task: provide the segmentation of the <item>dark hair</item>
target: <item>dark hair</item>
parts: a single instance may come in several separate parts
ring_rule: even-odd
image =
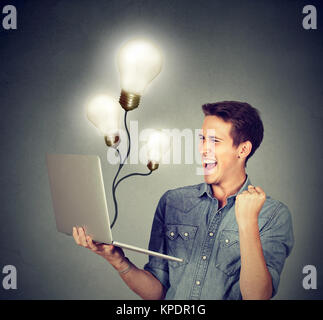
[[[261,120],[259,111],[247,103],[234,101],[224,101],[222,102],[210,103],[202,105],[202,109],[205,116],[214,115],[219,117],[226,122],[232,123],[232,128],[230,134],[233,140],[233,146],[238,147],[241,143],[249,140],[252,144],[252,149],[250,153],[247,157],[245,163],[245,167],[248,160],[255,152],[260,145],[263,139],[264,131],[262,120]]]

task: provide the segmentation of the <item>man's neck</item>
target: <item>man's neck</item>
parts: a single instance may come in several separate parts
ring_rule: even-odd
[[[246,180],[246,175],[245,171],[243,171],[239,178],[234,177],[236,178],[232,181],[229,181],[225,183],[215,184],[210,185],[212,186],[213,196],[218,199],[219,203],[219,209],[226,205],[227,201],[226,201],[229,196],[233,195],[239,191],[245,182]]]

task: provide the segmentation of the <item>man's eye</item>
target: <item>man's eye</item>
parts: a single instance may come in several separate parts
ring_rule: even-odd
[[[221,141],[214,139],[210,138],[209,141],[212,143],[216,143]],[[205,141],[206,140],[205,137],[201,136],[199,136],[199,138],[201,141]]]

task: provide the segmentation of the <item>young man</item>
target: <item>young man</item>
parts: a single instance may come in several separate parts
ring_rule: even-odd
[[[257,110],[248,104],[234,101],[226,101],[201,106],[205,116],[201,134],[200,150],[203,162],[205,183],[167,191],[160,199],[153,221],[149,249],[182,258],[184,262],[180,263],[149,256],[149,262],[140,270],[126,258],[122,250],[111,245],[95,245],[82,228],[72,230],[76,243],[92,250],[109,261],[129,287],[144,299],[269,299],[277,293],[280,276],[285,260],[292,250],[294,240],[290,212],[286,205],[267,196],[261,187],[254,187],[245,171],[246,164],[263,140],[263,125]]]

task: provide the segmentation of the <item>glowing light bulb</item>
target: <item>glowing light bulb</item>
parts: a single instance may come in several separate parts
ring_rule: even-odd
[[[150,134],[150,135],[148,139],[147,146],[147,152],[148,162],[147,167],[152,171],[157,169],[162,158],[165,153],[169,150],[170,146],[170,140],[168,135],[163,132],[155,130]]]
[[[105,141],[107,145],[115,147],[119,144],[120,140],[119,132],[120,114],[121,109],[117,101],[106,95],[100,95],[91,100],[87,107],[87,117],[100,131],[104,135]]]
[[[140,98],[148,84],[160,73],[163,62],[162,56],[157,47],[151,43],[143,39],[135,39],[130,41],[129,41],[121,47],[118,56],[118,65],[120,74],[121,88],[122,89],[119,102],[124,109],[128,111],[138,107],[140,100]]]

